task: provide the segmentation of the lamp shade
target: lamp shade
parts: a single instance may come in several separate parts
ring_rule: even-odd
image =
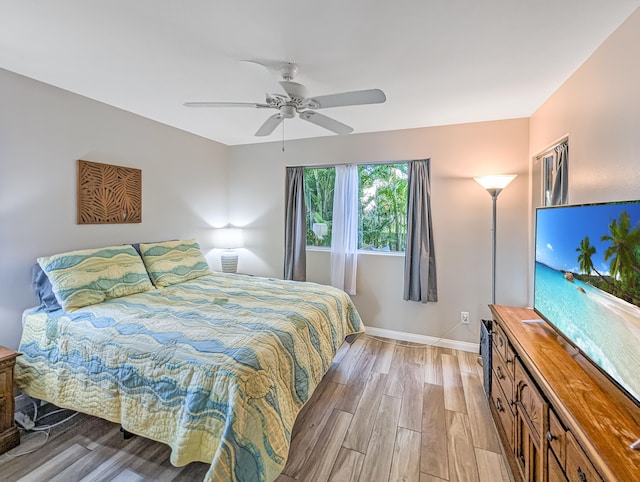
[[[243,247],[243,234],[241,229],[235,228],[220,228],[215,231],[214,236],[214,246],[217,248],[231,249]]]
[[[488,190],[491,189],[503,189],[518,175],[488,175],[484,176],[474,177],[474,180],[480,184],[484,188]]]

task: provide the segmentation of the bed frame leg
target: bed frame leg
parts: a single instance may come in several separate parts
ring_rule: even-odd
[[[123,433],[123,437],[126,441],[127,440],[133,437],[135,435],[132,433],[127,431],[121,426],[119,431]]]

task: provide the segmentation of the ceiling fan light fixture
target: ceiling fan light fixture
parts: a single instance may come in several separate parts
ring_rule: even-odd
[[[295,117],[296,112],[296,108],[294,106],[290,105],[284,105],[280,107],[280,112],[282,116],[282,117],[287,119]]]

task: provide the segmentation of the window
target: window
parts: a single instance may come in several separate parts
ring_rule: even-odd
[[[541,154],[535,159],[540,161],[542,170],[542,205],[545,206],[568,204],[568,141],[566,139]]]
[[[404,252],[406,243],[407,201],[407,163],[397,163],[395,164],[371,164],[358,166],[359,184],[359,233],[358,248],[362,250]],[[305,201],[307,212],[307,245],[330,247],[331,243],[331,235],[335,171],[334,167],[305,169],[304,178]]]

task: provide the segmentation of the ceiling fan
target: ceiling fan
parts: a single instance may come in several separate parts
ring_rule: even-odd
[[[282,79],[279,83],[284,93],[267,93],[265,103],[229,102],[186,102],[183,106],[196,108],[221,107],[246,107],[262,109],[275,109],[279,112],[269,117],[256,132],[255,136],[268,136],[285,119],[293,118],[297,115],[302,119],[329,130],[337,134],[350,134],[354,128],[315,111],[324,108],[382,103],[386,101],[386,97],[383,91],[379,89],[373,89],[347,92],[313,97],[309,96],[305,86],[293,80],[298,71],[298,66],[294,63],[285,62],[277,64]],[[255,62],[268,68],[272,68],[274,64]]]

